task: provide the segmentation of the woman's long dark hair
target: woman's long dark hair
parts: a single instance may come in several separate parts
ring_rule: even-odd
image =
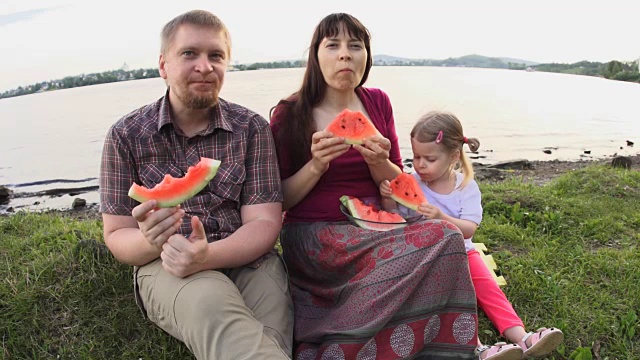
[[[335,13],[327,16],[316,26],[309,50],[309,54],[303,81],[300,89],[286,99],[280,101],[271,111],[285,112],[280,115],[285,119],[275,139],[278,148],[285,147],[291,158],[292,167],[296,171],[304,165],[310,157],[311,137],[316,130],[313,120],[312,109],[323,100],[327,84],[321,71],[318,59],[318,49],[323,39],[333,37],[338,35],[343,26],[351,37],[363,41],[367,52],[367,61],[363,76],[357,87],[362,86],[366,81],[372,65],[372,58],[370,46],[370,34],[367,28],[356,18],[346,13]]]

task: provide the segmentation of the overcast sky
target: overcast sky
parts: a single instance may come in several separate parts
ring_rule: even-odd
[[[234,63],[303,59],[315,25],[325,16],[333,12],[347,12],[359,18],[372,33],[372,52],[400,57],[439,59],[474,54],[496,57],[509,57],[541,62],[556,62],[571,63],[583,60],[605,62],[611,60],[631,61],[640,58],[640,21],[638,17],[638,0],[590,1],[541,0],[528,2],[508,0],[409,1],[335,0],[314,1],[300,0],[245,1],[239,0],[214,1],[189,0],[159,1],[137,0],[0,0],[0,92],[21,86],[68,76],[117,69],[126,62],[131,69],[157,67],[160,28],[177,14],[196,8],[209,10],[220,16],[231,32]]]

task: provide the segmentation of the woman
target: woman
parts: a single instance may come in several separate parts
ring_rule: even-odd
[[[294,340],[296,344],[295,359],[473,358],[477,337],[477,321],[475,295],[470,278],[462,234],[456,227],[445,221],[426,221],[388,232],[369,231],[351,225],[339,209],[339,196],[350,195],[362,198],[379,196],[378,183],[392,179],[401,172],[402,164],[390,101],[383,91],[363,87],[372,65],[369,32],[358,20],[347,14],[330,14],[316,27],[310,48],[309,59],[301,89],[274,107],[271,124],[278,152],[284,197],[285,218],[281,239],[284,257],[289,269],[295,308]],[[367,139],[363,145],[345,146],[344,139],[322,130],[344,108],[362,112],[370,118],[382,135]]]

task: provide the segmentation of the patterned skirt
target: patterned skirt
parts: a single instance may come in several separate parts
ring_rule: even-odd
[[[288,267],[295,310],[294,338],[296,346],[294,360],[327,359],[473,359],[477,341],[477,319],[475,291],[469,275],[468,260],[462,235],[454,225],[445,221],[424,221],[409,225],[404,228],[385,232],[365,230],[345,222],[294,223],[285,225],[281,235],[284,259]]]

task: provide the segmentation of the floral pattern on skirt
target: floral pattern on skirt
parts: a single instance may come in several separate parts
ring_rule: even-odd
[[[401,229],[383,232],[362,229],[347,222],[290,223],[285,225],[281,234],[283,253],[289,272],[295,309],[294,339],[296,344],[295,359],[448,359],[472,359],[477,342],[477,317],[475,292],[470,277],[463,237],[458,228],[449,222],[432,220],[411,224]]]

